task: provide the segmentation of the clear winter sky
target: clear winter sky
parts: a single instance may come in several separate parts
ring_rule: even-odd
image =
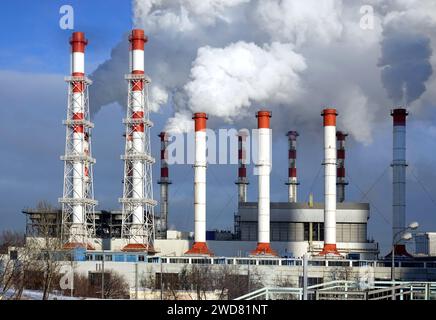
[[[63,164],[58,157],[64,152],[65,129],[62,123],[66,113],[66,85],[63,79],[69,72],[69,38],[72,30],[62,30],[59,26],[59,8],[66,3],[75,8],[75,30],[85,32],[89,42],[86,54],[86,70],[90,74],[109,58],[112,50],[132,27],[132,10],[130,2],[116,0],[68,1],[41,0],[37,1],[1,1],[0,13],[0,230],[8,229],[25,230],[23,208],[35,206],[39,200],[47,200],[56,206],[58,197],[62,196]],[[380,81],[375,97],[370,97],[370,90],[364,92],[375,103],[379,103],[369,139],[351,135],[347,142],[347,174],[350,183],[346,190],[347,200],[371,202],[369,236],[379,242],[383,253],[388,250],[391,234],[391,173],[392,121],[389,112],[393,104],[387,97]],[[433,74],[427,82],[427,90],[417,102],[416,110],[411,106],[407,130],[407,221],[419,221],[421,231],[436,231],[436,82]],[[273,165],[271,179],[271,201],[286,201],[287,150],[286,130],[297,130],[300,134],[298,146],[299,201],[307,201],[309,192],[313,192],[316,201],[323,201],[322,136],[320,111],[324,105],[320,104],[304,105],[306,112],[313,115],[307,121],[294,121],[293,116],[300,117],[299,111],[280,112],[280,108],[275,109],[273,115]],[[124,115],[124,108],[114,103],[101,109],[94,117],[95,128],[92,136],[93,154],[97,161],[94,170],[95,197],[100,203],[98,209],[119,209],[117,199],[121,196],[123,167],[120,157],[124,148],[122,119]],[[237,206],[237,190],[234,184],[237,170],[236,165],[209,165],[208,170],[207,201],[207,229],[232,229],[233,216]],[[171,179],[169,224],[180,230],[193,230],[193,168],[189,165],[170,166]],[[163,129],[168,118],[173,115],[173,104],[171,99],[151,116],[155,126],[152,130],[152,153],[158,159],[160,147],[157,135]],[[327,55],[328,47],[324,43],[324,51],[306,50],[308,66],[306,80],[330,77],[327,68],[317,68],[317,62],[310,63],[318,53],[320,61]],[[249,200],[256,201],[257,187],[256,177],[250,175]],[[359,119],[368,119],[363,113],[373,109],[356,110],[353,118],[354,126],[359,126]],[[159,188],[156,183],[159,167],[158,163],[153,170],[155,199],[159,200]],[[340,68],[342,62],[353,58],[354,51],[350,51],[338,58]],[[244,126],[255,127],[254,111],[247,117]],[[365,61],[357,60],[362,69],[374,69],[375,64],[366,66]],[[157,55],[151,44],[144,54]],[[335,107],[336,99],[321,102]],[[330,96],[343,95],[336,87]],[[372,78],[364,74],[353,74],[357,78]],[[171,55],[162,55],[162,60],[171,59]],[[380,72],[370,75],[380,80]],[[255,101],[252,111],[258,109]],[[332,73],[331,82],[337,81]],[[324,74],[318,74],[316,70],[323,70]],[[190,69],[191,61],[184,67]]]

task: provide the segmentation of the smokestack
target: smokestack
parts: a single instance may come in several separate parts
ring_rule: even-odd
[[[235,183],[238,187],[238,202],[243,203],[247,201],[247,185],[249,184],[248,179],[246,173],[246,142],[248,134],[246,130],[240,130],[237,135],[238,137],[238,179]]]
[[[206,152],[207,148],[206,139],[206,123],[208,118],[206,113],[196,113],[192,116],[195,122],[195,153],[194,176],[194,238],[195,236],[193,247],[184,254],[203,255],[212,255],[213,253],[209,249],[206,243],[206,169],[207,163]]]
[[[256,164],[258,177],[258,243],[256,249],[251,253],[254,255],[278,255],[270,248],[270,184],[271,156],[270,152],[272,135],[270,125],[271,112],[262,110],[257,113],[258,125],[258,163]]]
[[[321,255],[329,255],[327,254],[339,255],[336,246],[336,168],[336,118],[337,114],[336,109],[324,109],[321,115],[323,116],[324,134],[324,157],[325,175],[324,179],[325,183],[324,193],[325,197],[324,220],[324,247],[320,254]]]
[[[341,130],[336,133],[337,143],[337,180],[336,184],[337,192],[337,202],[341,203],[345,201],[345,187],[348,183],[345,177],[345,141],[348,134],[342,132]]]
[[[155,162],[150,153],[150,130],[152,123],[149,119],[149,111],[146,90],[149,79],[145,76],[144,63],[144,47],[148,39],[142,29],[133,29],[129,38],[130,44],[130,61],[129,65],[130,73],[126,77],[128,84],[128,99],[126,117],[123,122],[126,126],[126,133],[125,154],[121,157],[125,162],[123,192],[123,197],[119,200],[122,204],[122,237],[127,242],[122,251],[146,251],[150,253],[154,253],[154,207],[157,202],[153,200],[151,166]]]
[[[62,204],[62,237],[65,242],[64,248],[69,249],[76,247],[85,247],[89,249],[93,249],[87,238],[95,234],[94,217],[94,208],[97,203],[94,199],[92,183],[92,165],[96,161],[91,157],[90,134],[93,125],[90,121],[88,99],[88,86],[91,82],[85,75],[85,49],[88,42],[83,32],[74,32],[70,40],[71,50],[71,76],[66,79],[69,85],[67,119],[64,123],[67,129],[66,140],[66,154],[60,158],[65,162],[63,198],[59,199]]]
[[[400,239],[401,233],[405,229],[406,189],[406,119],[408,113],[405,108],[400,107],[391,111],[391,115],[393,118],[393,160],[392,164],[393,172],[393,227],[392,242],[394,245],[395,254],[399,256],[409,256],[406,250],[404,241]]]
[[[171,182],[169,179],[169,174],[167,148],[169,140],[169,136],[166,132],[162,132],[158,135],[161,140],[161,169],[160,180],[157,182],[160,186],[160,197],[161,201],[160,206],[160,228],[161,226],[160,232],[161,236],[165,238],[166,233],[168,226],[168,189]]]
[[[288,171],[288,181],[284,184],[288,185],[288,201],[291,203],[297,203],[297,185],[299,184],[297,180],[296,156],[297,137],[299,136],[298,131],[290,131],[287,133],[289,146],[288,151],[289,166]]]

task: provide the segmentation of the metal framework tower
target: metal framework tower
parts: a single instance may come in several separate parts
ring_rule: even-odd
[[[143,30],[134,29],[129,37],[130,45],[130,74],[126,75],[128,86],[127,114],[123,122],[126,126],[126,134],[125,153],[121,158],[124,162],[123,197],[118,200],[122,205],[122,225],[121,236],[126,241],[123,251],[146,251],[150,253],[154,253],[155,230],[154,225],[154,207],[157,201],[153,200],[152,177],[152,165],[155,161],[151,155],[150,138],[150,129],[153,125],[149,118],[148,89],[149,78],[144,74],[144,47],[147,40]]]
[[[165,132],[161,132],[158,136],[160,137],[161,143],[161,171],[160,180],[157,182],[160,186],[160,228],[159,233],[162,238],[166,238],[166,232],[168,228],[168,189],[170,184],[173,183],[169,179],[168,156],[167,152],[167,148],[169,141],[169,135]]]
[[[92,83],[85,75],[85,48],[88,42],[83,32],[74,32],[70,40],[72,49],[71,58],[71,76],[65,79],[68,84],[68,95],[67,118],[63,123],[66,127],[66,134],[65,155],[60,158],[64,161],[64,176],[63,197],[58,200],[62,205],[62,219],[61,236],[65,249],[70,249],[78,247],[84,247],[88,249],[94,249],[88,238],[95,236],[95,207],[98,202],[94,200],[93,179],[93,172],[92,168],[95,161],[91,152],[91,131],[94,126],[90,119],[88,93],[88,86]]]

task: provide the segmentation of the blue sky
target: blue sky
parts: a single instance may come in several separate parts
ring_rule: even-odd
[[[86,58],[87,73],[91,73],[110,56],[111,51],[132,27],[130,1],[109,0],[69,1],[38,0],[21,2],[2,1],[0,13],[0,144],[2,155],[0,162],[0,229],[24,229],[24,219],[20,211],[25,207],[35,206],[38,200],[47,200],[54,204],[62,194],[63,163],[58,159],[64,150],[65,130],[62,124],[66,110],[66,88],[63,77],[69,73],[69,37],[72,30],[61,30],[59,26],[59,7],[68,3],[75,8],[75,31],[85,31],[89,41]],[[351,201],[361,201],[364,193],[369,193],[363,201],[370,201],[372,210],[369,225],[369,235],[379,241],[383,251],[389,246],[391,215],[391,173],[390,169],[392,137],[391,118],[387,109],[374,131],[372,144],[365,145],[350,137],[347,146],[347,171],[350,181],[346,197]],[[434,103],[429,102],[427,111],[418,113],[411,109],[408,130],[408,206],[407,221],[418,220],[424,230],[436,230],[435,208],[436,166],[435,156],[436,138]],[[103,109],[94,117],[93,153],[97,160],[94,172],[96,198],[101,204],[99,209],[120,208],[117,199],[121,196],[122,163],[119,157],[123,150],[123,123],[124,109],[114,104]],[[235,166],[210,165],[208,169],[208,228],[231,228],[236,205]],[[316,201],[322,201],[323,188],[322,173],[322,136],[319,131],[305,131],[297,127],[292,127],[300,132],[298,159],[299,178],[301,183],[299,195],[301,201],[306,201],[309,192],[314,192]],[[182,230],[193,229],[192,185],[193,171],[189,164],[170,167],[173,183],[170,190],[170,224]],[[273,118],[274,134],[273,170],[271,178],[272,201],[286,201],[287,148],[285,134],[279,113],[274,113]],[[160,146],[157,136],[172,113],[171,103],[152,115],[155,126],[152,132],[152,148],[154,156],[158,158]],[[255,201],[257,190],[256,177],[250,176],[249,200]],[[156,180],[159,168],[154,166],[154,180],[155,199],[159,195]],[[315,106],[312,110],[317,117],[322,106]],[[315,118],[313,126],[321,126],[321,117]],[[255,126],[254,116],[246,126]]]

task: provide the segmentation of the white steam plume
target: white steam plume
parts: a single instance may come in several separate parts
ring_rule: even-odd
[[[192,112],[201,111],[222,119],[227,122],[233,122],[243,116],[253,103],[259,104],[266,103],[281,104],[292,103],[301,92],[300,75],[306,68],[306,63],[302,56],[294,52],[291,44],[274,43],[260,47],[253,43],[238,42],[223,48],[202,47],[198,51],[198,55],[191,68],[190,81],[184,87],[188,100],[188,106]],[[172,131],[171,125],[178,122],[171,120],[165,130]]]

